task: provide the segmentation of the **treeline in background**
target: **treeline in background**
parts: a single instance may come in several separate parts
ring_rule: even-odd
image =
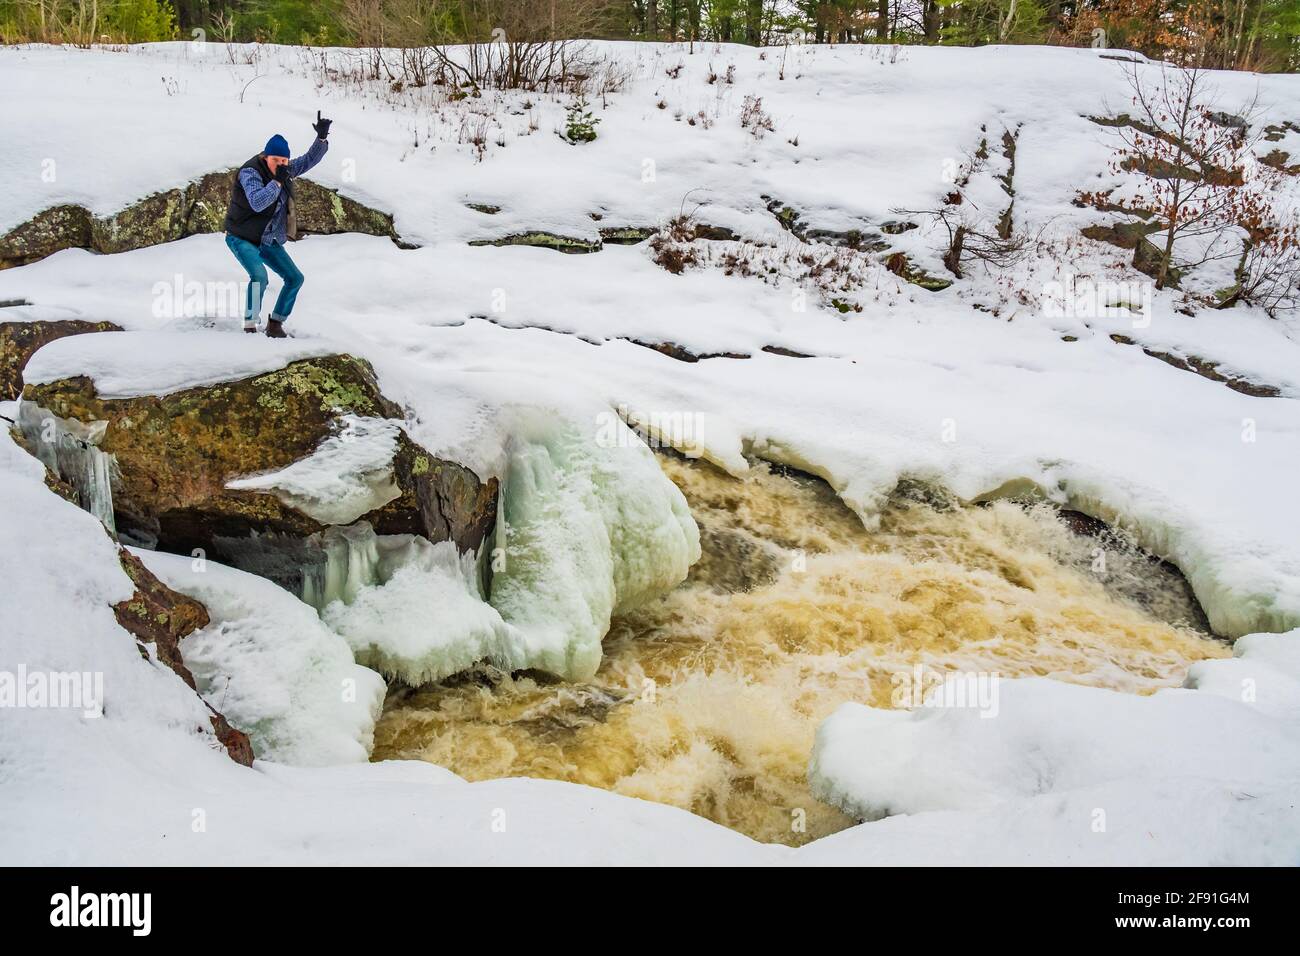
[[[994,43],[1042,43],[1134,49],[1150,57],[1207,67],[1275,72],[1300,70],[1300,0],[619,0],[0,0],[0,41],[87,44],[144,42],[201,36],[230,43],[252,41],[302,45],[407,48],[468,42],[484,43],[502,35],[537,42],[578,37],[762,45],[871,43],[975,46]]]

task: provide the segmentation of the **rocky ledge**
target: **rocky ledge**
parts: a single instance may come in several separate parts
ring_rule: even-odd
[[[155,193],[109,216],[97,217],[82,206],[68,204],[50,207],[0,237],[0,269],[29,264],[65,249],[80,248],[100,253],[117,253],[165,243],[192,235],[221,232],[235,169],[214,172],[184,186]],[[295,212],[300,235],[352,232],[387,237],[403,246],[395,230],[392,217],[307,179],[295,179]]]
[[[30,358],[38,349],[52,341],[66,336],[93,332],[122,331],[114,323],[103,321],[99,322],[79,320],[0,321],[0,401],[9,401],[18,398],[22,390],[22,374]]]
[[[452,540],[462,552],[478,552],[495,527],[498,489],[496,478],[483,483],[469,468],[431,455],[405,433],[401,408],[382,395],[370,364],[344,353],[295,360],[279,368],[237,380],[133,397],[103,397],[90,377],[78,376],[25,385],[21,417],[25,445],[47,463],[67,463],[68,457],[43,454],[42,442],[79,443],[99,464],[85,473],[111,474],[111,505],[105,510],[103,489],[77,487],[77,469],[64,466],[59,477],[72,484],[83,507],[108,515],[123,539],[174,553],[196,553],[263,575],[300,592],[304,570],[313,557],[302,542],[329,527],[367,520],[378,534],[418,534],[433,542]],[[351,474],[350,484],[316,487],[324,475],[336,480],[340,473]]]

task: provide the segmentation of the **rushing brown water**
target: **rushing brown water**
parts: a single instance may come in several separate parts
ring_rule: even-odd
[[[1211,637],[1189,588],[1175,570],[1148,559],[1119,534],[1076,535],[1053,507],[1002,501],[983,507],[960,507],[915,488],[899,489],[876,530],[869,533],[823,482],[763,466],[742,482],[703,463],[663,457],[665,471],[686,495],[701,530],[704,555],[682,587],[616,621],[604,643],[605,660],[591,683],[565,684],[533,673],[511,675],[486,667],[437,685],[392,689],[377,730],[373,759],[425,759],[473,780],[521,775],[568,780],[687,809],[760,840],[798,845],[844,828],[854,821],[812,798],[804,777],[816,727],[842,701],[891,706],[892,676],[921,665],[941,671],[995,672],[1004,677],[1037,675],[1138,693],[1181,683],[1190,661],[1230,655],[1229,645]]]

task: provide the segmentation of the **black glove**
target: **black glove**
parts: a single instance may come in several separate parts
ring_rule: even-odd
[[[322,118],[319,109],[316,123],[312,124],[313,129],[315,130],[319,139],[323,140],[327,139],[332,122],[332,120],[326,118]]]
[[[287,184],[289,180],[289,164],[286,162],[278,167],[274,175],[275,180],[283,186]]]

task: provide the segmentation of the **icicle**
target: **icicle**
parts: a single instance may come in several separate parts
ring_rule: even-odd
[[[73,419],[63,419],[34,403],[20,402],[17,425],[29,450],[58,477],[73,487],[79,506],[99,518],[110,532],[116,535],[112,491],[112,482],[116,467],[115,457],[97,448],[107,429],[107,421],[97,421],[85,424]]]
[[[385,551],[390,547],[389,540],[400,546],[409,545],[410,536],[377,536],[369,523],[364,521],[345,527],[331,527],[307,540],[323,559],[303,569],[301,599],[319,610],[336,599],[350,605],[362,588],[382,583],[388,578]]]

